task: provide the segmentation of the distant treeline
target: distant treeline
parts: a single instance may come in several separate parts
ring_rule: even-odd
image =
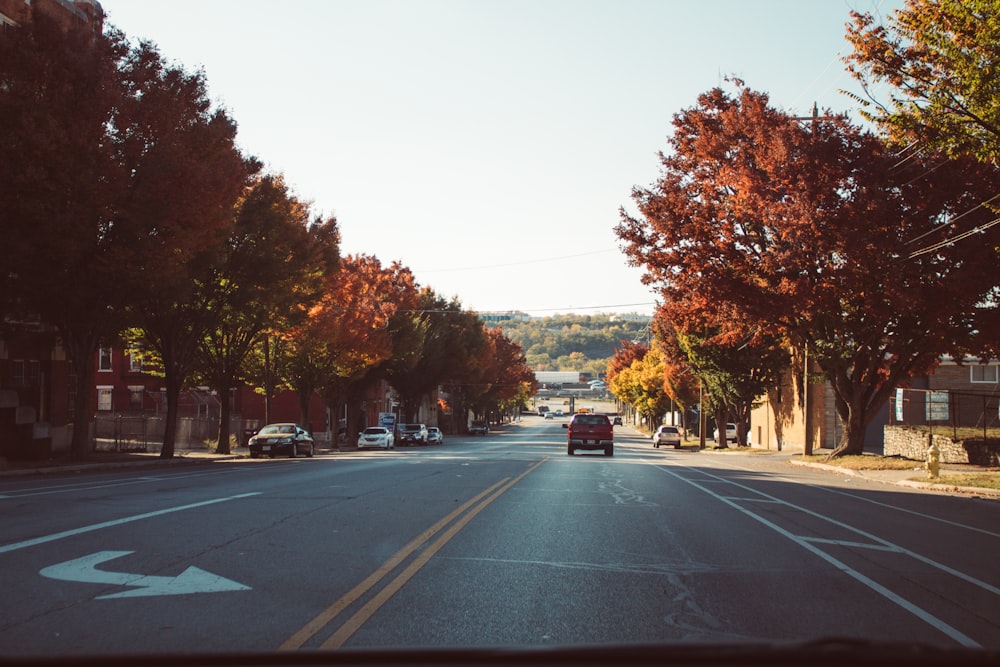
[[[527,321],[505,321],[500,325],[505,335],[522,346],[526,356],[527,366],[535,371],[569,371],[590,372],[593,378],[604,374],[608,362],[622,342],[648,338],[649,318],[634,315],[604,314],[583,315],[577,314],[566,314],[531,319]]]

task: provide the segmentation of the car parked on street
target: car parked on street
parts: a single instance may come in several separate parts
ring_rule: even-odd
[[[738,442],[737,427],[735,423],[727,423],[725,426],[724,440],[720,440],[720,435],[718,427],[714,430],[714,440],[722,444],[730,442]]]
[[[653,444],[656,449],[662,445],[672,445],[676,448],[680,448],[682,443],[682,436],[679,427],[671,425],[660,425],[652,437]]]
[[[428,430],[425,424],[409,423],[411,424],[399,424],[399,441],[401,445],[406,445],[410,446],[417,445],[423,446],[428,444]]]
[[[294,458],[301,454],[311,458],[314,454],[314,440],[308,431],[300,425],[292,423],[277,423],[264,426],[249,439],[248,445],[250,458],[257,458],[268,455],[271,459],[280,454]]]
[[[442,431],[436,427],[428,427],[428,444],[443,444],[444,440],[444,436]]]
[[[485,436],[489,432],[489,427],[487,421],[476,420],[471,422],[468,428],[468,432],[471,434],[477,434]],[[547,416],[549,413],[546,413]]]
[[[360,432],[357,445],[359,449],[375,448],[388,449],[394,449],[394,437],[392,431],[384,427],[369,427]]]

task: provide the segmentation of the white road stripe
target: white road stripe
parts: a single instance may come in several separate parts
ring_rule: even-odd
[[[164,509],[82,527],[7,545],[0,545],[0,553],[5,553],[78,535],[172,513],[239,499],[260,495],[259,491],[227,497],[209,500],[171,508]]]

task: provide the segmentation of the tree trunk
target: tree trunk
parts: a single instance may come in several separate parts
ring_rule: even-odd
[[[231,449],[230,443],[231,435],[231,428],[230,423],[231,419],[230,392],[231,382],[229,377],[219,379],[217,389],[220,396],[220,418],[217,443],[216,452],[220,454],[231,454]]]
[[[177,429],[178,413],[179,415],[178,405],[180,389],[180,385],[174,374],[168,372],[165,379],[167,408],[164,436],[160,458],[174,458]]]
[[[715,415],[716,423],[716,427],[718,435],[717,440],[717,448],[728,448],[728,441],[726,437],[726,427],[728,415],[727,411],[723,408],[718,408]]]
[[[860,400],[857,396],[853,396],[850,404],[838,400],[838,412],[844,425],[845,429],[837,446],[827,459],[847,455],[862,455],[864,451],[864,440],[867,421],[863,407],[853,404]]]
[[[302,427],[310,429],[309,416],[309,411],[311,399],[313,392],[313,387],[300,385],[297,389],[297,395],[299,400],[300,414],[300,418],[299,422]]]
[[[92,452],[92,444],[90,440],[91,407],[94,388],[94,356],[99,348],[99,339],[95,336],[77,337],[63,330],[61,337],[72,362],[76,380],[71,447],[71,457],[75,459],[84,459]]]

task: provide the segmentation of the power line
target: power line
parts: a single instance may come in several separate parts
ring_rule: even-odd
[[[912,259],[920,255],[933,252],[941,248],[949,246],[973,235],[981,233],[994,226],[1000,223],[1000,216],[989,222],[971,229],[956,236],[944,240],[932,245],[910,253],[907,259]]]

